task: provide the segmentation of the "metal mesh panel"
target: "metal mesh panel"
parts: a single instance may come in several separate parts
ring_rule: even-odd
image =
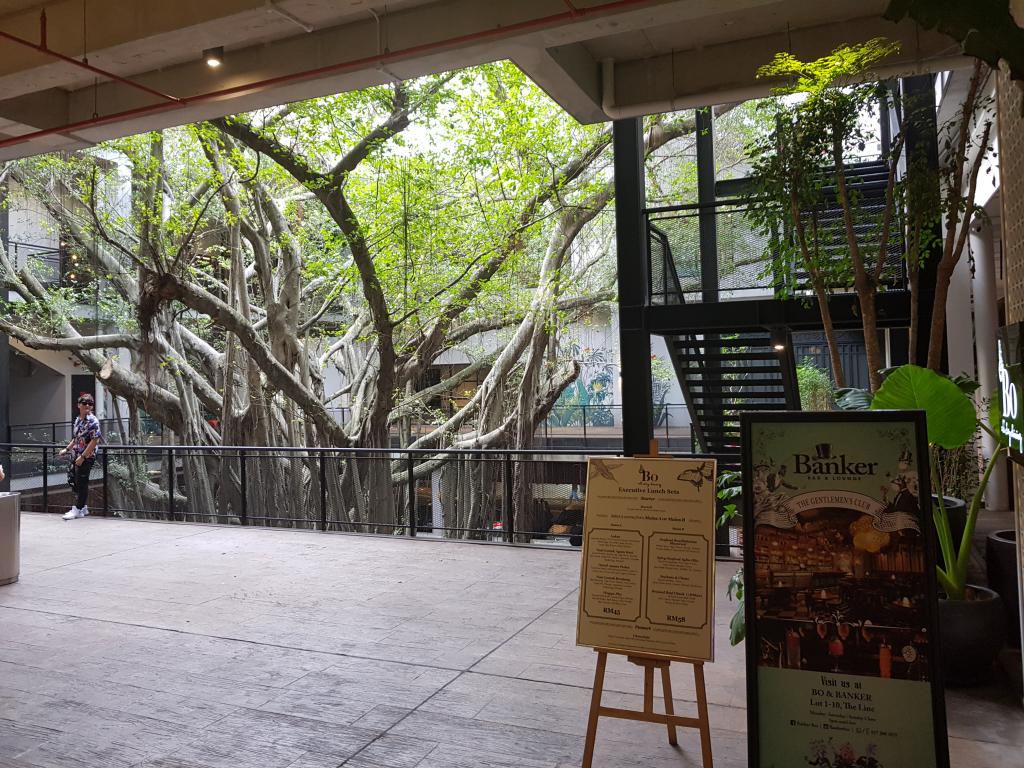
[[[485,454],[470,455],[450,455],[440,469],[438,481],[435,486],[439,494],[440,516],[446,536],[461,538],[478,539],[501,538],[503,530],[502,519],[505,495],[503,466],[500,458]]]
[[[652,301],[656,303],[672,303],[676,301],[699,301],[702,293],[702,271],[700,237],[700,217],[696,208],[649,213],[651,223]],[[768,238],[757,233],[746,217],[743,208],[735,205],[723,204],[714,210],[718,239],[717,259],[718,277],[717,290],[721,292],[750,291],[754,290],[764,293],[769,287],[769,281],[763,277],[767,263],[764,258]],[[676,283],[655,282],[655,275],[661,275],[670,270],[674,272]],[[663,287],[659,295],[655,285]],[[708,285],[708,289],[715,290],[715,286]]]
[[[700,301],[704,292],[717,292],[719,300],[751,298],[773,294],[776,286],[787,293],[798,295],[810,293],[811,285],[801,259],[785,264],[773,264],[773,242],[793,240],[792,224],[781,210],[778,220],[779,231],[771,236],[758,231],[749,218],[746,204],[739,200],[723,200],[708,208],[688,205],[648,210],[648,221],[652,304],[666,304],[681,301]],[[854,227],[863,256],[869,265],[877,264],[885,203],[885,165],[870,163],[849,168],[847,178],[855,212]],[[843,213],[833,192],[827,192],[819,208],[801,213],[808,235],[826,257],[833,253],[836,266],[847,261],[848,247]],[[880,284],[891,289],[904,289],[906,282],[902,228],[898,219],[892,223],[886,246]],[[714,256],[718,276],[704,274],[701,249],[700,222],[702,215],[714,216],[717,250]],[[838,268],[832,271],[827,287],[835,293],[853,292],[851,276]]]
[[[516,536],[522,540],[567,545],[581,533],[583,505],[586,489],[586,461],[580,458],[557,456],[542,460],[517,457],[518,493],[515,499]]]
[[[45,480],[48,492],[44,494],[44,455],[42,449],[26,448],[12,448],[8,458],[4,458],[5,470],[10,482],[11,490],[21,492],[21,509],[25,511],[46,512],[49,506],[59,508],[66,501],[71,504],[71,492],[66,480],[66,461],[56,459],[54,450],[50,449],[46,455]]]
[[[379,453],[351,455],[328,455],[324,457],[326,529],[362,533],[403,533],[407,527],[407,491],[401,480],[404,473],[404,465],[395,455],[383,451]],[[315,461],[316,471],[307,473],[316,480],[311,485],[317,492],[311,493],[310,510],[322,510],[315,514],[310,512],[308,519],[316,521],[323,514],[319,489],[319,459]]]
[[[167,519],[168,501],[167,453],[157,448],[147,448],[105,449],[109,477],[107,491],[111,514],[136,519]]]
[[[73,421],[23,424],[10,426],[10,443],[65,444],[71,440]],[[127,420],[101,419],[100,424],[104,445],[123,445],[128,431]],[[159,424],[148,418],[141,422],[141,438],[145,444],[158,444],[162,429]]]
[[[439,452],[312,450],[123,446],[105,447],[106,461],[97,460],[91,477],[90,512],[132,518],[395,535],[412,535],[558,546],[579,546],[586,487],[586,457],[577,454],[449,451]],[[26,511],[64,513],[74,500],[67,479],[67,462],[49,446],[9,446],[0,456]],[[415,533],[408,526],[411,512],[416,520]],[[44,452],[48,472],[43,471]]]

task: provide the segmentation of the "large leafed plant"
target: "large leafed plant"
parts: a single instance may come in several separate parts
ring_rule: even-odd
[[[940,586],[950,599],[965,600],[971,544],[985,491],[995,465],[1007,448],[995,426],[998,422],[998,396],[993,397],[988,424],[977,416],[974,403],[961,387],[951,379],[919,366],[905,365],[891,371],[870,403],[871,410],[922,410],[926,414],[929,445],[929,458],[932,483],[939,499],[933,506],[933,517],[943,563],[937,566],[937,575]],[[966,524],[961,540],[954,541],[943,491],[942,476],[937,467],[937,449],[955,450],[973,440],[979,428],[997,438],[998,446],[987,462],[980,483],[969,503]]]

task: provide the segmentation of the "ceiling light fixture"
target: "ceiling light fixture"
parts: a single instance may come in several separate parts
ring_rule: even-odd
[[[223,63],[224,55],[224,49],[222,45],[217,47],[209,48],[203,51],[203,59],[208,66],[212,68],[217,68]]]

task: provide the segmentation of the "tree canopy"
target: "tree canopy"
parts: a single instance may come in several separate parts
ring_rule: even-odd
[[[387,448],[396,432],[407,447],[530,447],[537,424],[579,372],[578,362],[559,352],[559,340],[574,320],[615,297],[609,212],[613,196],[610,125],[580,126],[509,64],[495,64],[112,141],[90,151],[35,157],[9,165],[8,178],[44,205],[76,259],[94,272],[88,287],[50,280],[38,263],[15,263],[6,251],[0,254],[0,275],[18,298],[0,305],[0,329],[28,347],[67,350],[127,404],[133,425],[144,409],[181,442],[198,445],[277,445]],[[671,154],[672,142],[693,139],[692,112],[649,118],[645,149],[666,168],[660,179],[685,178],[686,153]],[[340,519],[356,521],[370,498],[391,498],[392,472],[341,467],[337,489]],[[267,488],[268,501],[296,513],[319,488],[308,470]],[[214,508],[213,498],[238,479],[196,462],[188,494],[197,508]],[[469,355],[470,364],[443,381],[428,380],[427,372],[441,355],[457,349]],[[454,409],[437,409],[436,400],[471,378],[481,382],[467,402]],[[100,325],[81,320],[76,306],[99,301]],[[414,436],[408,427],[413,418],[433,427]],[[441,464],[441,459],[416,468],[425,475]]]

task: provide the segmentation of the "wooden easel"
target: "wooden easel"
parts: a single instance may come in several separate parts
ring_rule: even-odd
[[[676,727],[695,728],[700,731],[703,768],[712,768],[713,763],[703,661],[690,659],[647,655],[635,655],[611,649],[595,648],[598,655],[582,767],[591,768],[594,752],[599,717],[603,716],[645,722],[666,724],[670,746],[678,746]],[[601,704],[607,657],[609,653],[625,655],[630,663],[644,667],[644,707],[643,711],[606,707]],[[696,718],[675,715],[671,688],[670,671],[671,662],[692,664],[694,672],[698,714]],[[660,669],[665,709],[664,714],[654,712],[654,669]]]
[[[631,653],[624,651],[606,648],[594,648],[598,656],[586,737],[582,768],[592,768],[598,722],[601,716],[645,722],[665,724],[667,728],[669,745],[678,746],[676,727],[695,728],[700,732],[703,768],[713,768],[713,763],[703,661],[685,658]],[[625,655],[628,662],[644,668],[643,711],[607,707],[601,704],[608,653]],[[670,666],[672,662],[691,664],[693,668],[698,712],[696,718],[675,715],[670,676]],[[664,714],[654,712],[654,669],[661,669],[662,690],[665,710]],[[650,454],[634,454],[640,458],[655,458],[659,456],[658,440],[650,440]]]

